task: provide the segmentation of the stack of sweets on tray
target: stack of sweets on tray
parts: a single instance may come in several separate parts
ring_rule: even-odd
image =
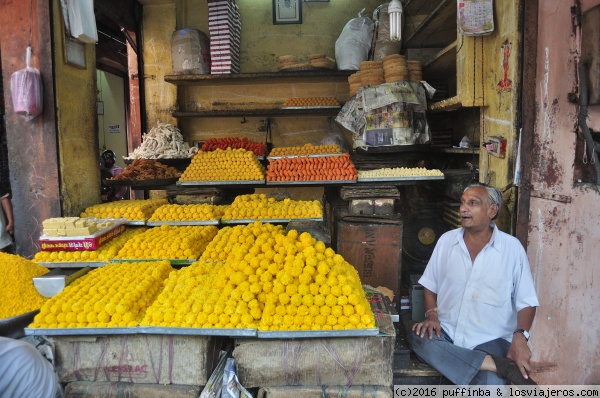
[[[383,58],[382,60],[385,79],[385,83],[389,83],[408,80],[408,76],[409,77],[406,59],[403,55],[397,54],[392,54]]]
[[[383,65],[381,61],[364,61],[360,63],[360,68],[361,84],[363,87],[374,86],[379,85],[385,83],[384,72]]]
[[[208,9],[210,40],[211,64],[211,74],[215,74],[240,73],[239,63],[240,43],[240,37],[241,27],[239,10],[234,0],[208,0]]]
[[[361,74],[360,70],[348,76],[348,80],[350,88],[350,96],[352,96],[356,95],[359,88],[362,87]]]
[[[316,53],[318,54],[308,54],[307,57],[312,67],[316,68],[335,69],[335,60],[326,56],[326,54]]]
[[[408,60],[407,62],[408,74],[408,79],[410,82],[419,83],[423,80],[422,73],[421,62],[417,60]]]
[[[107,227],[106,222],[99,225],[94,221],[77,217],[66,217],[62,218],[49,218],[42,222],[44,235],[53,237],[64,236],[86,236],[91,235],[100,229]]]

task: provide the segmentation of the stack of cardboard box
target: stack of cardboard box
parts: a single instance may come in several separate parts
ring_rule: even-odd
[[[239,65],[240,41],[241,27],[239,10],[234,0],[208,0],[208,10],[210,41],[211,65],[211,74],[216,74],[239,73],[240,69]]]

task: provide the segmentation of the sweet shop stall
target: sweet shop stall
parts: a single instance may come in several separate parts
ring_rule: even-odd
[[[307,232],[288,229],[281,222],[267,222],[269,212],[280,218],[323,218],[320,203],[289,200],[276,201],[262,194],[240,195],[231,206],[205,204],[179,205],[160,199],[123,201],[92,206],[77,217],[52,218],[44,221],[44,232],[39,242],[42,249],[32,261],[4,253],[1,264],[14,270],[3,288],[3,325],[46,347],[70,397],[92,391],[93,396],[104,396],[118,385],[133,392],[182,396],[214,396],[222,388],[276,396],[289,394],[291,386],[307,393],[318,388],[336,390],[350,384],[348,392],[388,396],[392,375],[392,359],[395,336],[390,310],[380,291],[362,283],[359,273],[340,255]],[[265,213],[264,222],[248,213],[248,208]],[[223,385],[223,378],[231,377],[231,383]]]
[[[460,224],[456,214],[462,188],[478,178],[483,105],[475,80],[485,80],[484,74],[463,78],[459,71],[483,70],[482,55],[471,39],[456,32],[456,3],[444,1],[433,10],[424,0],[406,3],[407,30],[402,41],[388,39],[394,35],[387,3],[374,7],[373,17],[358,12],[335,35],[346,50],[352,40],[345,35],[355,23],[370,30],[366,54],[338,52],[338,45],[269,46],[268,55],[256,44],[256,56],[249,57],[241,20],[255,7],[241,1],[209,0],[203,18],[184,17],[185,25],[165,36],[150,17],[146,22],[144,36],[172,48],[167,61],[160,64],[147,88],[147,130],[136,147],[129,149],[123,173],[105,181],[111,187],[129,187],[131,199],[89,205],[76,217],[54,217],[43,220],[38,252],[29,260],[3,253],[0,266],[11,270],[0,291],[1,328],[44,347],[69,397],[107,396],[116,390],[143,396],[209,397],[226,396],[280,397],[299,396],[393,397],[392,385],[404,383],[412,365],[401,318],[422,316],[417,277],[423,269],[441,233]],[[292,15],[280,14],[274,1],[273,25],[303,23]],[[154,100],[158,91],[174,93],[174,104]],[[418,368],[429,384],[440,382],[438,373]],[[146,4],[145,15],[162,12],[165,5]],[[502,157],[502,140],[488,149]],[[187,51],[196,62],[184,62]],[[290,2],[300,7],[313,2]],[[328,1],[312,7],[329,7]]]

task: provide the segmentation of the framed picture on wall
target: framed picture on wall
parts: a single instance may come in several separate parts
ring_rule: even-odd
[[[273,24],[302,24],[302,0],[273,0]]]

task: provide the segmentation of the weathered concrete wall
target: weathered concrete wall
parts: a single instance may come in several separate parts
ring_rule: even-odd
[[[19,254],[30,257],[38,251],[37,242],[42,229],[41,222],[50,217],[77,215],[86,207],[100,201],[95,110],[95,59],[94,46],[90,44],[85,46],[86,69],[65,64],[64,37],[59,2],[32,2],[34,10],[25,12],[22,4],[14,2],[4,3],[0,9],[0,33],[2,49],[2,66],[6,111],[7,139],[13,196],[16,241]],[[25,66],[25,48],[31,39],[33,50],[32,66],[39,68],[43,80],[44,110],[43,114],[28,122],[13,113],[10,92],[10,77],[13,72]],[[34,20],[30,21],[30,15],[34,15]]]
[[[579,184],[574,182],[574,165],[577,130],[578,105],[568,102],[568,93],[578,93],[577,64],[579,52],[579,30],[573,28],[570,8],[576,3],[556,0],[540,0],[538,40],[536,92],[523,95],[535,95],[537,103],[534,161],[532,172],[532,196],[530,206],[530,218],[528,252],[541,305],[537,314],[532,334],[533,360],[536,366],[536,380],[543,383],[562,384],[596,384],[600,382],[600,324],[599,294],[600,288],[600,193],[590,184]],[[588,125],[596,131],[600,130],[600,106],[592,106]],[[596,0],[582,0],[582,11],[600,3]],[[565,195],[563,201],[544,199],[549,194]]]
[[[175,4],[144,6],[143,19],[142,47],[143,51],[145,102],[147,129],[150,130],[157,122],[177,124],[176,120],[171,115],[176,108],[176,87],[164,81],[164,76],[170,74],[172,70],[170,42],[172,33],[175,29],[176,11]]]
[[[335,43],[346,23],[351,19],[357,17],[359,12],[364,8],[363,15],[371,17],[375,8],[386,2],[378,0],[316,2],[302,3],[302,24],[273,25],[272,8],[273,0],[240,0],[236,2],[240,10],[241,20],[241,46],[240,60],[242,73],[276,71],[278,67],[278,57],[282,55],[296,55],[302,60],[309,53],[324,53],[335,59]],[[196,28],[208,34],[207,12],[208,8],[206,1],[198,0],[185,0],[180,2],[178,13],[178,28],[189,27]]]
[[[85,44],[85,54],[86,68],[81,68],[70,65],[65,62],[63,32],[59,1],[53,0],[53,31],[56,99],[56,109],[60,179],[63,216],[77,216],[87,207],[100,202],[100,174],[97,150],[98,146],[96,108],[96,66],[95,49],[93,44]]]
[[[30,14],[28,2],[26,10],[22,2],[3,2],[0,8],[0,40],[2,63],[2,74],[6,115],[7,141],[13,206],[15,222],[15,237],[18,253],[30,258],[37,250],[37,240],[41,231],[41,221],[49,217],[61,215],[55,121],[50,19],[50,2],[33,2],[33,9]],[[12,73],[25,67],[25,49],[30,42],[33,49],[32,66],[38,68],[42,76],[44,109],[42,114],[28,122],[13,112],[12,99],[10,92],[10,79]],[[31,15],[35,16],[33,20],[29,20]]]

